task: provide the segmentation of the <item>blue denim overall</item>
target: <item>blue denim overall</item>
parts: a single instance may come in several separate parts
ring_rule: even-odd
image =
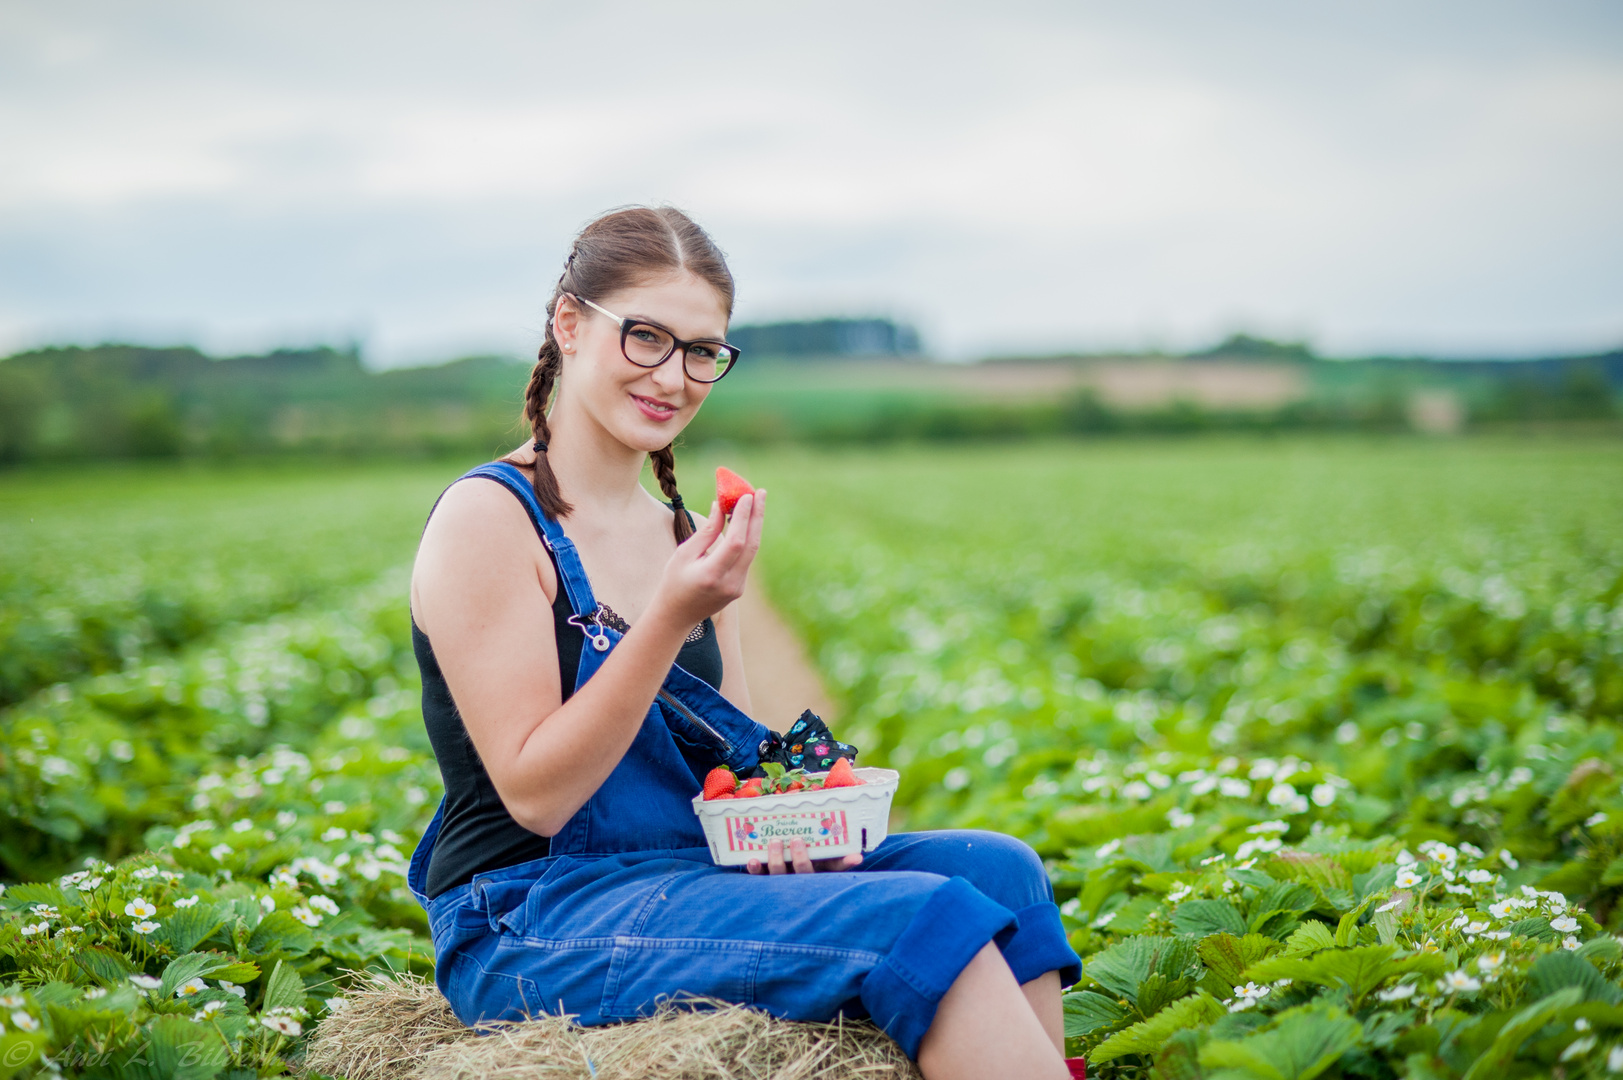
[[[424,892],[428,864],[442,821],[443,801],[413,854],[407,882],[428,913],[436,954],[436,980],[458,1017],[468,1024],[548,1013],[574,1015],[587,1026],[647,1016],[660,1000],[695,995],[742,1003],[790,1019],[825,1021],[839,1014],[872,1018],[913,1057],[943,995],[978,950],[994,941],[1021,983],[1057,969],[1066,985],[1080,976],[1080,961],[1066,940],[1045,869],[1029,846],[1001,834],[975,830],[891,835],[855,871],[767,876],[714,866],[691,803],[708,771],[720,763],[742,771],[753,767],[768,731],[700,679],[673,665],[626,754],[591,798],[552,839],[548,857],[479,875],[429,901]],[[598,606],[573,544],[539,509],[527,478],[511,465],[496,462],[467,473],[502,483],[523,501],[543,542],[555,557],[563,590],[585,634],[576,691],[600,668],[622,635],[592,620]]]

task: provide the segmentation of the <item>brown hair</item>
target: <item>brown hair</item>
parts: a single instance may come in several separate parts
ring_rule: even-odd
[[[525,392],[524,418],[529,422],[537,448],[533,477],[534,490],[543,512],[556,519],[573,509],[562,497],[545,452],[550,436],[546,412],[561,370],[562,356],[551,325],[560,295],[570,293],[593,301],[661,275],[687,271],[715,288],[730,319],[734,298],[734,281],[721,252],[700,226],[677,208],[629,207],[609,212],[587,225],[575,240],[546,310],[545,336]],[[649,454],[662,491],[675,507],[673,530],[678,544],[693,534],[693,521],[684,508],[676,484],[673,444]]]

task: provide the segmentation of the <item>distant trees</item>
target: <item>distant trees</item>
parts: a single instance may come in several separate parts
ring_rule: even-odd
[[[914,328],[884,319],[853,319],[832,318],[812,321],[795,321],[735,326],[728,331],[728,339],[741,350],[746,360],[781,358],[830,358],[868,356],[916,356],[920,351],[920,339]]]

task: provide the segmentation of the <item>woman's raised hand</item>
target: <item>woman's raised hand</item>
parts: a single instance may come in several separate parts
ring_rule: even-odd
[[[718,503],[713,503],[704,525],[678,547],[669,560],[654,601],[667,608],[682,625],[691,626],[716,613],[743,594],[749,568],[759,548],[766,491],[758,490],[741,498],[725,522]]]

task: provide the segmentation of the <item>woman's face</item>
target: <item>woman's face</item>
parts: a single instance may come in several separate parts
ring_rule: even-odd
[[[625,445],[646,453],[663,448],[690,422],[711,387],[686,377],[679,351],[655,368],[642,368],[628,361],[621,350],[619,325],[602,313],[561,296],[554,317],[554,332],[563,351],[562,402],[569,399]],[[685,271],[593,299],[616,316],[655,322],[683,340],[724,340],[728,320],[719,295],[711,285]]]

